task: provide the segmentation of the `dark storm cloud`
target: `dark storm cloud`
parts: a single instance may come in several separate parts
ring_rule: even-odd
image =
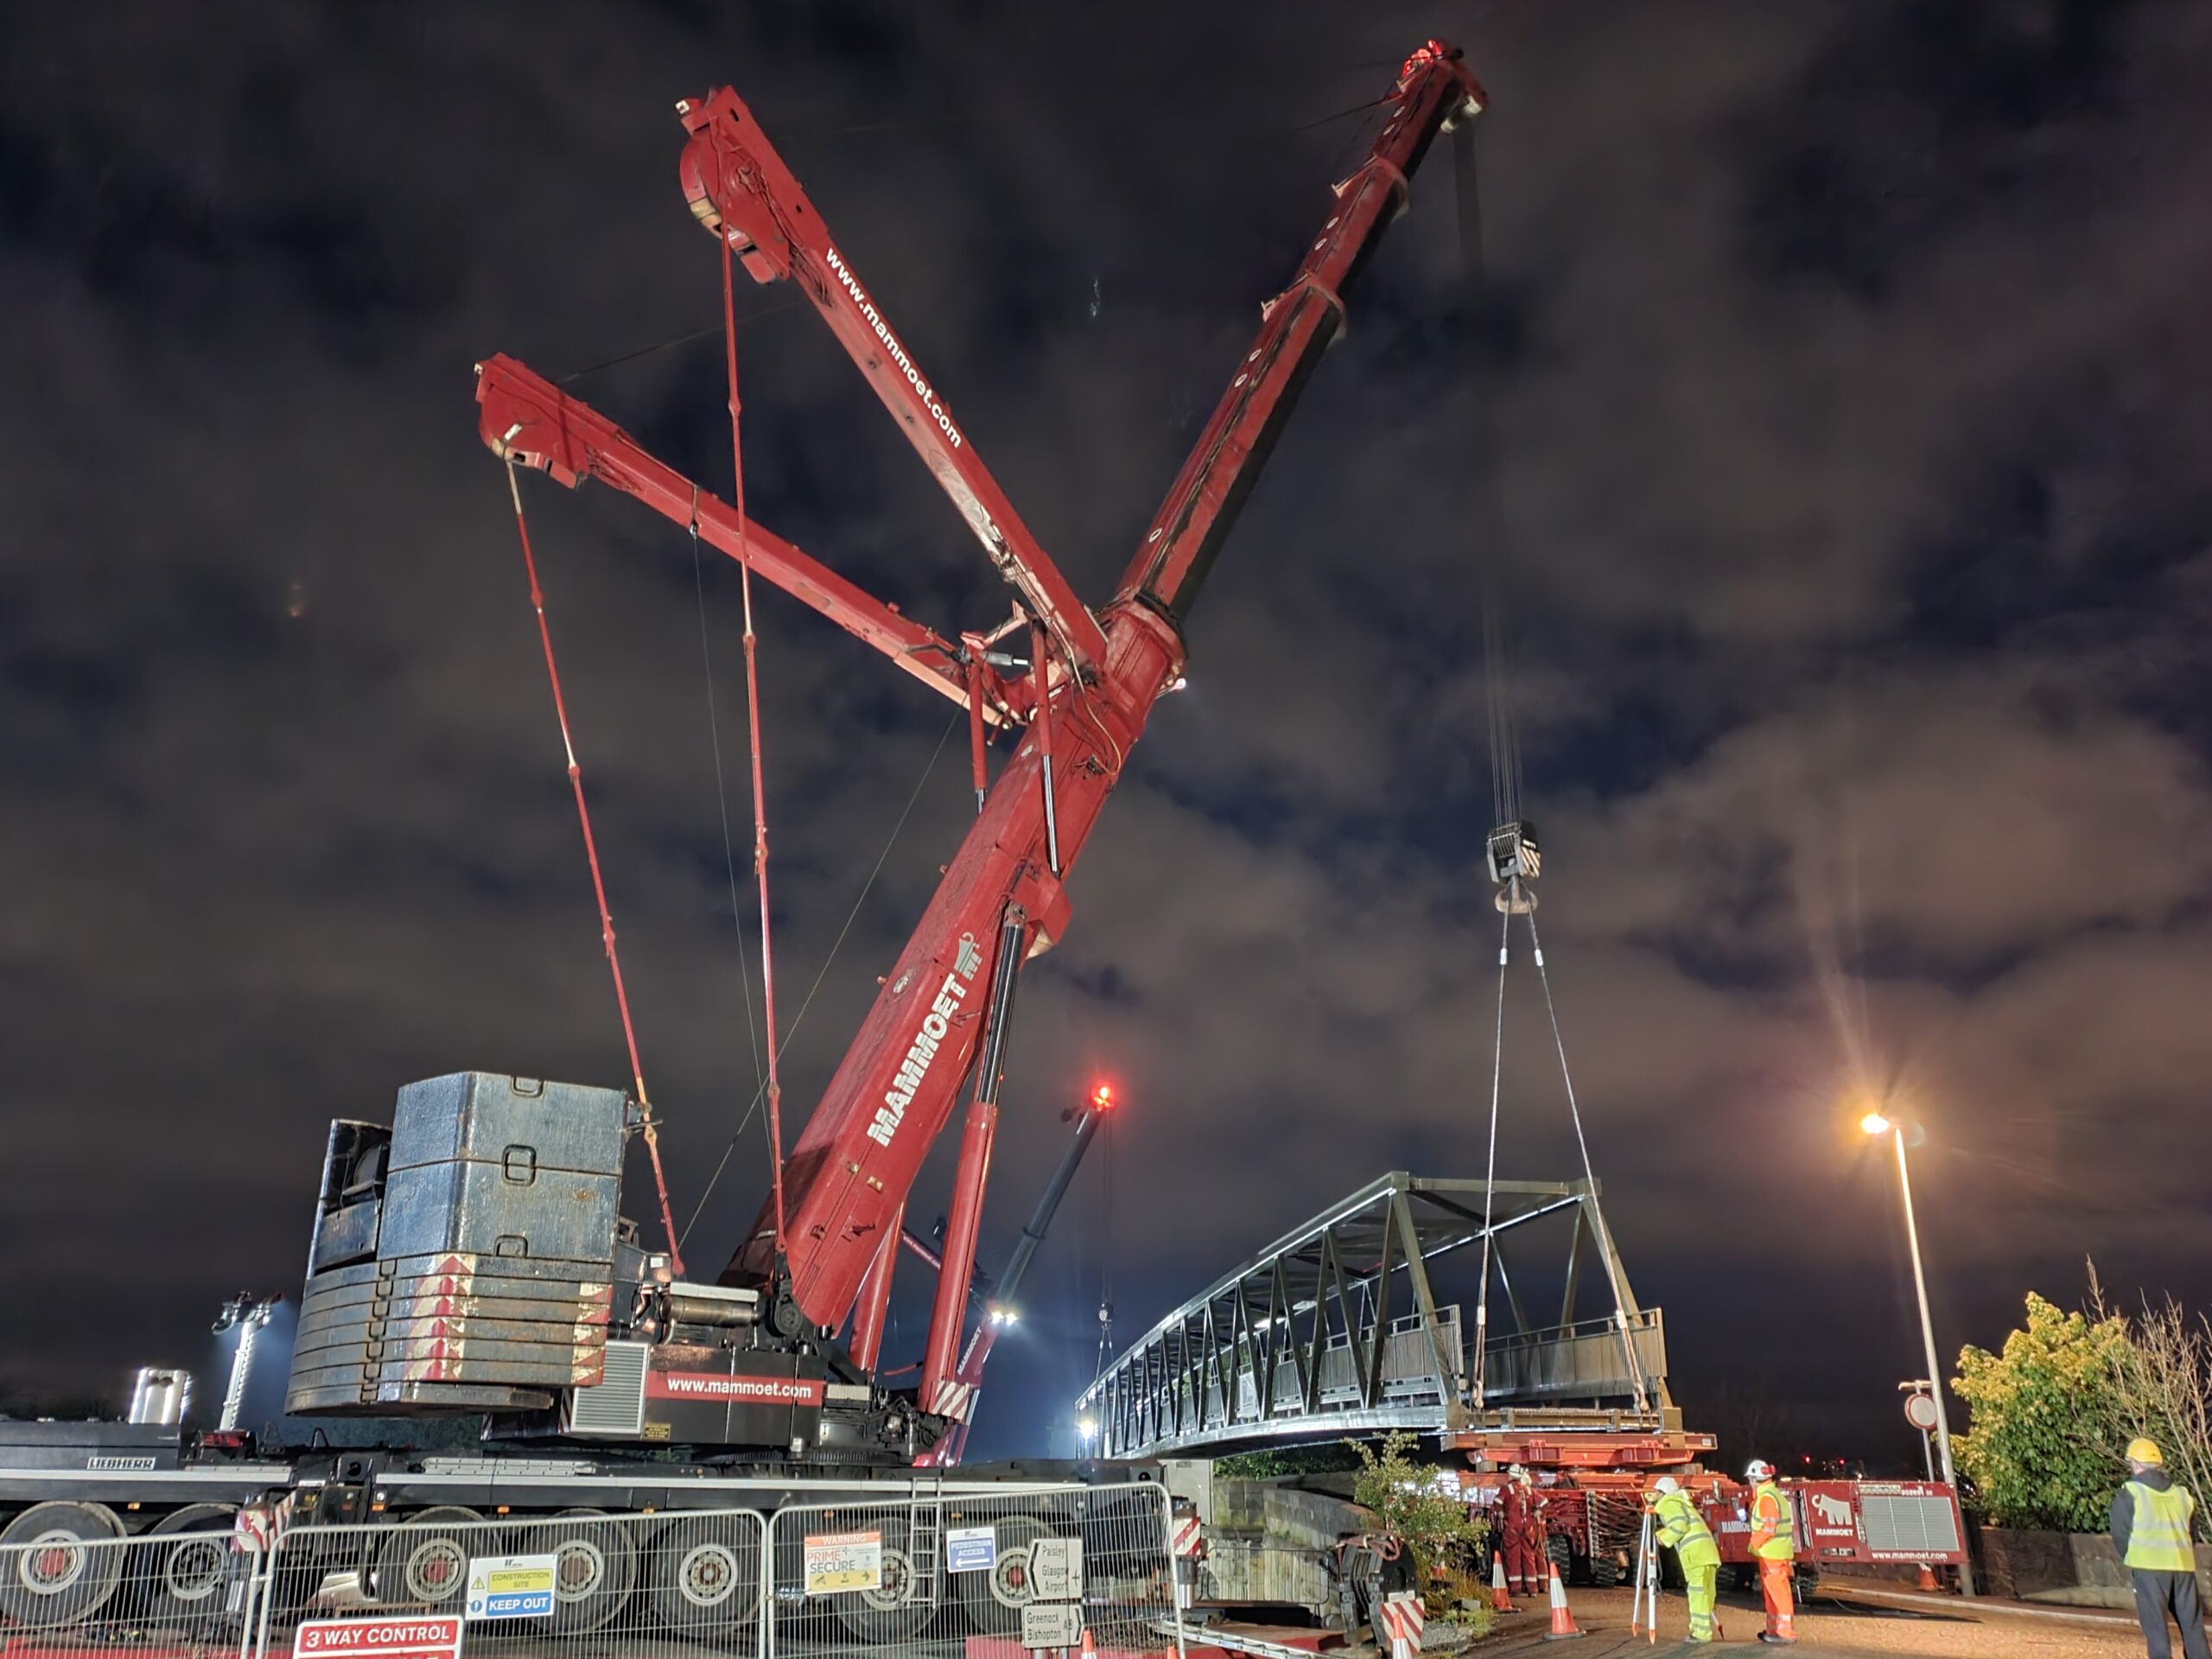
[[[2064,1292],[2085,1252],[2126,1281],[2209,1289],[2192,1277],[2204,1135],[2206,740],[2195,649],[2212,525],[2200,8],[2014,5],[1138,8],[1112,26],[1020,10],[552,8],[519,34],[490,12],[276,9],[215,33],[158,6],[57,11],[10,44],[4,64],[0,429],[10,528],[0,549],[0,918],[10,1156],[0,1254],[19,1331],[41,1325],[45,1275],[130,1313],[7,1347],[4,1376],[31,1387],[96,1385],[156,1352],[197,1353],[201,1309],[238,1284],[289,1289],[323,1122],[380,1113],[408,1077],[471,1065],[614,1082],[625,1074],[503,487],[473,428],[467,367],[493,349],[559,375],[710,325],[713,246],[683,211],[672,98],[733,80],[779,135],[856,264],[1042,539],[1086,593],[1109,582],[1280,280],[1357,122],[1295,130],[1370,96],[1408,46],[1456,33],[1497,99],[1481,125],[1494,309],[1488,422],[1498,531],[1471,489],[1465,296],[1437,156],[1197,611],[1190,689],[1162,709],[1074,885],[1067,942],[1032,976],[986,1259],[1009,1238],[1065,1133],[1052,1104],[1104,1070],[1124,1083],[1111,1256],[1080,1198],[1039,1283],[1057,1293],[1005,1360],[999,1445],[1030,1434],[1090,1373],[1089,1296],[1109,1267],[1125,1332],[1338,1192],[1392,1164],[1478,1172],[1491,1071],[1496,915],[1475,859],[1488,824],[1477,559],[1493,560],[1516,643],[1531,809],[1548,832],[1545,939],[1612,1224],[1693,1387],[1727,1370],[1747,1239],[1774,1245],[1794,1294],[1770,1311],[1801,1363],[1780,1384],[1828,1404],[1878,1403],[1912,1351],[1887,1320],[1894,1215],[1878,1170],[1838,1130],[1838,1102],[1891,1086],[1930,1124],[1922,1154],[1942,1311],[1955,1335],[1987,1340],[2028,1281]],[[689,1213],[753,1087],[684,537],[613,497],[524,481],[680,1212]],[[879,880],[853,912],[950,708],[780,598],[762,603],[783,1014],[788,1026],[849,912],[851,933],[791,1050],[788,1135],[820,1088],[964,821],[956,731]],[[995,615],[1006,602],[893,424],[804,310],[744,328],[749,503],[763,521],[942,628]],[[722,489],[730,462],[712,341],[594,373],[577,388],[672,461]],[[1522,982],[1509,1005],[1503,1161],[1509,1173],[1571,1173],[1575,1157],[1540,999]],[[735,572],[709,554],[704,591],[741,907],[744,798]],[[715,1266],[765,1185],[756,1124],[709,1198],[691,1254]],[[1872,1322],[1847,1357],[1816,1341],[1824,1306]]]

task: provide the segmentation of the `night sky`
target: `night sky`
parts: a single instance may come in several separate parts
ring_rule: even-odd
[[[1540,913],[1609,1217],[1645,1300],[1662,1305],[1691,1422],[1764,1414],[1821,1448],[1902,1459],[1893,1383],[1921,1372],[1892,1171],[1850,1126],[1871,1090],[1927,1126],[1913,1157],[1940,1339],[1993,1343],[2035,1289],[2076,1299],[2093,1255],[2109,1289],[2211,1300],[2212,783],[2201,618],[2212,594],[2212,8],[2176,3],[580,4],[17,7],[0,42],[0,1382],[20,1402],[120,1390],[129,1366],[213,1363],[207,1321],[241,1287],[297,1295],[326,1121],[382,1116],[411,1078],[467,1068],[622,1085],[626,1070],[499,465],[480,447],[470,365],[497,350],[562,377],[715,326],[719,264],[684,207],[675,99],[734,84],[785,149],[842,247],[1077,590],[1103,599],[1255,327],[1256,304],[1285,282],[1399,60],[1430,34],[1459,40],[1494,104],[1479,124],[1488,297],[1471,308],[1445,148],[1416,183],[1192,620],[1189,690],[1160,708],[1073,880],[1067,940],[1027,976],[983,1260],[1009,1248],[1066,1127],[1058,1120],[1099,1075],[1128,1105],[1046,1244],[1028,1320],[1000,1350],[976,1449],[1041,1449],[1090,1374],[1102,1274],[1128,1337],[1276,1233],[1386,1168],[1479,1175],[1491,1075],[1497,918],[1478,854],[1492,814],[1482,652],[1483,575],[1500,595],[1526,779],[1547,855]],[[718,1268],[766,1186],[756,1119],[706,1193],[754,1085],[702,632],[709,645],[741,910],[747,817],[736,570],[634,502],[525,477],[530,510],[680,1217],[706,1197],[690,1253]],[[971,810],[951,707],[780,595],[761,603],[780,1009],[787,1029],[902,809],[914,801],[803,1022],[785,1070],[791,1135],[873,995]],[[1006,597],[950,505],[827,332],[787,287],[741,291],[748,504],[762,523],[950,633],[1003,615]],[[718,336],[586,372],[569,387],[720,493],[731,463]],[[1505,1039],[1501,1173],[1547,1179],[1578,1172],[1534,981],[1515,971]],[[925,1275],[910,1272],[892,1351],[918,1351]],[[948,1156],[914,1202],[924,1226],[943,1207]]]

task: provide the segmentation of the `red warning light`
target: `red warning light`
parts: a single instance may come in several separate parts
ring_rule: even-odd
[[[1091,1097],[1091,1103],[1095,1109],[1104,1111],[1112,1109],[1114,1103],[1114,1092],[1110,1084],[1100,1083],[1094,1089]]]

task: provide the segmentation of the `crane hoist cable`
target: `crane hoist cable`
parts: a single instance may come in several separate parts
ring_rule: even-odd
[[[695,579],[695,594],[701,644],[702,669],[721,830],[734,931],[740,947],[737,953],[747,1033],[757,1087],[765,1089],[765,1072],[752,999],[749,968],[746,957],[741,903],[738,893],[721,745],[720,740],[716,690],[703,588],[703,563],[698,527],[696,487],[689,531]]]
[[[620,962],[615,933],[596,850],[582,775],[569,722],[541,584],[521,501],[514,461],[505,464],[512,499],[552,696],[601,922],[601,934],[632,1076],[642,1137],[647,1148],[672,1267],[679,1278],[683,1273],[678,1240],[658,1143],[657,1126],[643,1075],[639,1051]]]
[[[1637,1410],[1648,1408],[1648,1386],[1628,1321],[1623,1286],[1599,1196],[1592,1159],[1573,1083],[1560,1020],[1535,919],[1536,899],[1527,885],[1537,868],[1533,836],[1522,816],[1522,757],[1512,701],[1512,677],[1497,559],[1492,556],[1481,560],[1478,586],[1483,634],[1483,668],[1494,828],[1485,848],[1493,877],[1505,884],[1497,900],[1502,916],[1492,1083],[1485,1179],[1482,1279],[1478,1295],[1474,1402],[1482,1406],[1487,1346],[1487,1305],[1491,1261],[1506,983],[1512,916],[1526,916],[1532,953],[1541,982],[1596,1230]],[[1479,371],[1484,347],[1487,265],[1471,128],[1463,124],[1452,132],[1461,251],[1468,289],[1468,340],[1471,369]],[[1471,372],[1470,427],[1478,499],[1473,517],[1492,550],[1503,543],[1503,515],[1496,486],[1497,447],[1479,389],[1484,378]],[[1500,838],[1510,850],[1510,869],[1500,866]]]
[[[721,237],[728,391],[734,462],[734,507],[740,547],[744,627],[742,638],[746,672],[752,790],[754,815],[754,868],[759,894],[763,1020],[766,1052],[766,1089],[776,1252],[781,1256],[786,1232],[780,1116],[780,1093],[773,976],[767,832],[759,690],[757,640],[751,586],[752,560],[746,519],[732,251],[728,233]]]

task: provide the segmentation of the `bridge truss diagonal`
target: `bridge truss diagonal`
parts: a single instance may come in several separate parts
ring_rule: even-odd
[[[1541,1418],[1548,1428],[1655,1427],[1671,1415],[1661,1312],[1637,1306],[1590,1182],[1497,1181],[1484,1228],[1484,1182],[1391,1172],[1332,1206],[1177,1308],[1116,1358],[1077,1402],[1099,1457],[1122,1458],[1204,1452],[1391,1429],[1461,1434]],[[1469,1336],[1459,1301],[1440,1300],[1440,1284],[1479,1300],[1480,1286],[1463,1282],[1488,1233],[1490,1274],[1513,1328]],[[1585,1278],[1618,1291],[1619,1305],[1597,1318],[1577,1319],[1576,1297]],[[1555,1322],[1533,1320],[1529,1306],[1549,1291],[1560,1296]],[[1564,1237],[1564,1256],[1536,1263],[1539,1240]]]

